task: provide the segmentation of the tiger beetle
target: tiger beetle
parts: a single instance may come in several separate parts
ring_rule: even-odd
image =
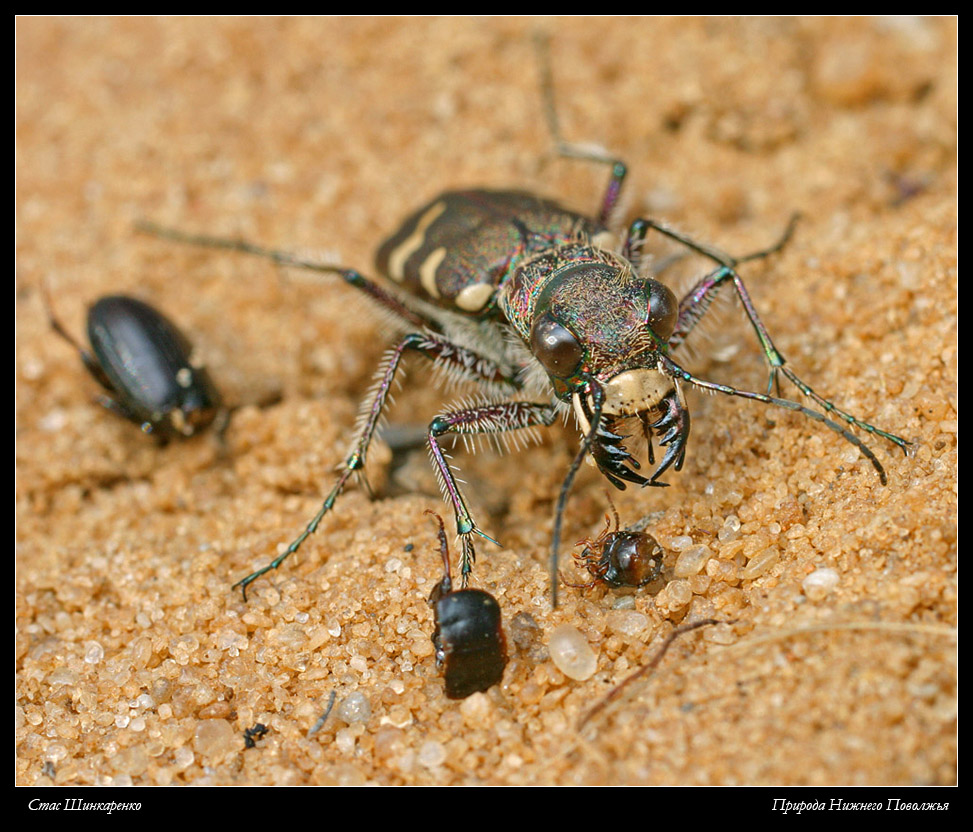
[[[448,190],[417,210],[377,249],[376,268],[391,284],[386,288],[351,268],[313,262],[288,252],[232,239],[190,234],[142,222],[138,229],[170,240],[261,256],[281,265],[338,275],[371,298],[397,321],[403,334],[382,360],[374,389],[364,400],[353,448],[317,514],[280,556],[235,584],[243,589],[296,552],[334,505],[353,473],[361,475],[370,443],[385,412],[393,382],[405,354],[421,355],[449,378],[478,382],[485,395],[441,412],[430,422],[425,439],[447,503],[451,504],[461,545],[461,580],[466,586],[475,560],[474,537],[497,542],[476,525],[441,442],[445,438],[498,435],[550,425],[573,410],[581,433],[581,444],[562,483],[556,503],[550,557],[552,604],[557,605],[559,547],[566,501],[578,468],[588,455],[613,486],[664,487],[663,473],[683,467],[691,426],[684,385],[796,411],[818,421],[861,450],[886,484],[884,467],[864,442],[829,416],[909,450],[910,443],[846,413],[814,391],[786,365],[759,316],[736,267],[778,252],[792,235],[794,219],[775,246],[736,258],[645,217],[632,221],[617,251],[609,226],[627,171],[625,163],[606,154],[565,143],[560,137],[549,70],[545,62],[543,82],[545,113],[559,155],[608,165],[611,175],[597,213],[591,217],[522,190]],[[672,357],[707,311],[720,289],[730,286],[737,295],[770,365],[767,393],[752,392],[705,380],[684,369]],[[642,247],[651,230],[715,264],[682,299],[645,272]],[[654,465],[653,436],[665,450],[658,468],[646,478],[624,444],[623,423],[636,419],[648,442],[648,463]],[[782,374],[825,413],[780,397],[779,378]]]
[[[87,319],[87,330],[92,352],[83,349],[56,317],[46,285],[43,294],[50,323],[55,332],[75,348],[88,372],[106,390],[97,399],[105,408],[138,425],[144,433],[150,434],[163,444],[175,437],[189,437],[206,428],[218,418],[225,418],[220,396],[207,370],[198,363],[188,339],[170,320],[148,304],[134,298],[118,295],[102,297],[89,308]]]
[[[565,585],[576,588],[589,588],[600,582],[613,588],[645,586],[659,577],[663,564],[663,549],[652,535],[634,528],[620,529],[619,515],[609,494],[607,495],[614,519],[614,530],[611,525],[612,517],[606,514],[605,527],[598,537],[581,539],[576,545],[584,547],[582,551],[574,554],[575,562],[593,575],[593,580],[583,584],[570,583],[562,577]]]
[[[452,587],[449,552],[443,521],[439,515],[427,510],[438,522],[438,534],[445,575],[430,594],[429,601],[434,610],[435,628],[432,638],[437,665],[444,668],[445,691],[448,698],[461,699],[488,689],[501,681],[507,658],[506,645],[499,604],[491,594],[483,590],[465,588],[454,591]]]

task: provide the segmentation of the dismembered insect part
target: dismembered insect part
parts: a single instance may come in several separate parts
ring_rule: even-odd
[[[220,396],[207,370],[198,363],[190,343],[180,330],[158,310],[138,299],[120,295],[102,297],[89,308],[87,319],[87,328],[91,351],[85,350],[70,334],[56,317],[48,291],[44,286],[44,298],[50,323],[53,330],[77,350],[86,369],[106,392],[97,399],[105,408],[140,426],[141,430],[164,443],[173,438],[192,436],[210,426],[222,413]]]
[[[499,604],[491,594],[479,589],[452,589],[449,551],[443,522],[441,516],[427,510],[438,521],[438,534],[445,576],[434,588],[429,598],[435,617],[435,629],[432,637],[437,665],[444,668],[445,691],[448,698],[461,699],[488,689],[501,681],[507,658],[506,645]]]
[[[337,695],[337,690],[331,690],[327,707],[323,713],[312,726],[307,733],[307,738],[314,736],[325,724],[334,706]]]
[[[614,520],[614,530],[611,525],[613,519],[607,513],[605,528],[595,540],[588,538],[582,539],[575,545],[584,547],[580,553],[574,553],[575,562],[590,573],[594,579],[588,583],[577,584],[561,579],[568,586],[578,588],[589,588],[600,582],[615,588],[644,586],[658,578],[662,571],[664,551],[656,539],[646,532],[632,529],[621,530],[619,516],[610,496],[606,494],[610,503]]]

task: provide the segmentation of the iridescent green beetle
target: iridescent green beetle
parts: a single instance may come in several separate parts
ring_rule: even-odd
[[[837,421],[882,437],[908,452],[911,443],[857,419],[818,395],[787,366],[759,317],[736,267],[779,250],[790,236],[793,222],[776,246],[737,259],[646,218],[632,221],[617,251],[608,228],[627,170],[620,160],[561,143],[550,95],[546,113],[561,154],[609,164],[612,175],[596,216],[591,217],[523,191],[464,190],[445,192],[412,213],[378,249],[375,266],[390,284],[387,289],[352,269],[308,261],[289,253],[234,240],[186,234],[143,223],[142,230],[178,241],[260,255],[283,265],[336,274],[371,297],[401,325],[402,337],[384,357],[374,389],[364,402],[354,446],[316,516],[280,556],[236,584],[243,589],[295,552],[329,512],[353,473],[362,471],[370,443],[386,408],[395,376],[405,353],[419,353],[451,376],[479,384],[485,396],[438,414],[429,425],[426,441],[447,502],[452,506],[462,553],[462,581],[465,588],[475,560],[474,537],[493,539],[477,526],[440,444],[444,436],[499,434],[551,425],[564,411],[573,412],[582,435],[581,446],[565,477],[556,504],[550,563],[553,604],[557,604],[558,556],[566,500],[576,472],[588,454],[612,485],[666,486],[659,478],[669,469],[682,469],[691,422],[682,387],[686,385],[794,410],[819,421],[860,449],[886,483],[885,471],[871,449]],[[749,392],[702,379],[686,370],[671,357],[703,316],[720,288],[732,285],[759,340],[770,369],[767,393]],[[652,229],[716,264],[681,300],[669,288],[643,272],[642,243]],[[637,419],[648,442],[648,463],[654,465],[653,440],[666,449],[661,461],[648,478],[638,473],[640,465],[624,446],[623,421]],[[787,378],[830,417],[779,396],[779,374]]]

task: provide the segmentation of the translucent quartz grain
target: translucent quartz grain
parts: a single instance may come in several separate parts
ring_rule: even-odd
[[[675,578],[684,578],[699,574],[709,559],[715,556],[713,550],[704,544],[689,547],[680,554],[675,564],[673,573]]]
[[[748,562],[742,573],[742,577],[747,580],[752,580],[764,574],[774,566],[780,560],[780,554],[779,550],[775,545],[764,549],[752,557]]]
[[[560,671],[570,678],[577,680],[585,680],[594,674],[597,666],[597,660],[595,654],[580,631],[568,624],[561,624],[551,634],[548,646],[551,657],[554,663]]]
[[[369,702],[366,696],[359,692],[355,691],[343,700],[338,707],[336,715],[346,723],[367,722],[371,715],[371,711]]]
[[[825,567],[817,569],[804,579],[802,586],[806,597],[811,600],[822,600],[838,585],[840,577],[834,569]]]

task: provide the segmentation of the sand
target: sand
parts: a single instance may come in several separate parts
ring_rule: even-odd
[[[481,784],[498,785],[951,785],[956,779],[956,109],[955,19],[147,19],[17,19],[16,502],[16,783],[23,785]],[[886,487],[861,452],[816,421],[749,401],[689,392],[693,429],[684,471],[666,476],[671,487],[613,493],[624,525],[653,513],[652,532],[667,550],[665,579],[636,593],[567,589],[551,610],[546,563],[556,494],[578,443],[574,426],[546,429],[541,444],[507,455],[455,453],[474,515],[501,547],[479,540],[474,584],[495,594],[504,612],[510,658],[502,684],[462,701],[447,700],[431,648],[432,612],[425,600],[441,571],[430,507],[448,519],[423,450],[396,454],[376,442],[367,469],[377,500],[351,486],[300,552],[242,596],[230,585],[271,558],[305,526],[329,489],[387,338],[381,319],[346,285],[244,256],[193,249],[133,232],[138,219],[274,245],[371,272],[374,249],[407,213],[442,190],[466,185],[526,188],[594,213],[606,172],[590,164],[554,159],[542,114],[532,31],[548,31],[559,114],[566,138],[603,145],[630,163],[625,216],[650,215],[738,255],[770,245],[795,210],[803,215],[794,239],[778,256],[740,269],[775,343],[806,382],[867,422],[917,443],[912,459],[881,438],[863,436],[889,475]],[[98,390],[69,346],[50,331],[40,294],[46,281],[66,326],[81,337],[86,307],[102,294],[128,292],[159,306],[189,333],[236,412],[222,448],[212,435],[162,447],[92,402]],[[696,372],[742,389],[765,390],[763,358],[739,307],[730,303],[697,350]],[[411,360],[390,420],[422,426],[460,393],[431,386],[428,365]],[[606,481],[585,465],[568,505],[565,546],[602,530]],[[682,637],[652,673],[578,729],[585,712],[650,657],[673,627],[709,616],[725,622]],[[578,628],[597,658],[593,675],[568,678],[549,657],[547,638],[562,623]],[[704,543],[714,556],[689,577],[674,574],[681,552]],[[308,737],[334,690],[336,706],[322,728]],[[246,749],[243,732],[260,723],[268,730]]]

